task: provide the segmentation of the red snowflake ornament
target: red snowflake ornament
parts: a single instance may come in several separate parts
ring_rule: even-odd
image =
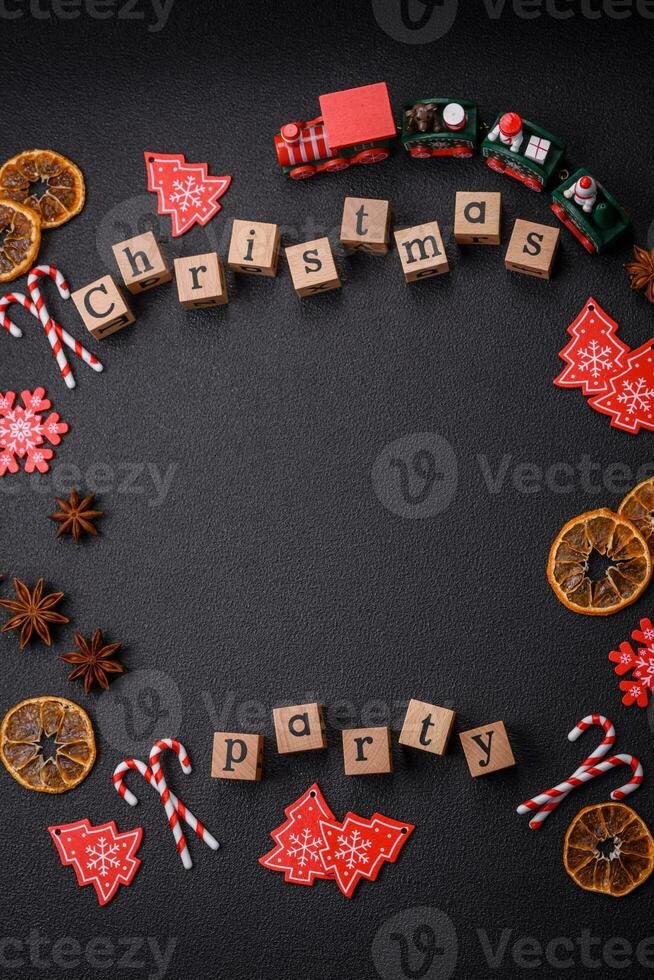
[[[217,201],[228,188],[231,182],[231,176],[209,176],[207,163],[187,164],[182,154],[164,154],[145,151],[145,156],[148,179],[148,190],[158,194],[158,214],[171,214],[173,227],[172,233],[175,238],[182,235],[196,223],[204,225],[215,216],[222,207]]]
[[[18,459],[25,459],[24,469],[28,474],[37,470],[41,473],[46,473],[49,468],[49,461],[55,456],[52,450],[44,446],[45,441],[56,447],[61,441],[61,436],[69,431],[68,424],[60,421],[60,416],[53,411],[44,421],[42,413],[51,408],[51,402],[44,397],[46,389],[38,388],[31,392],[27,389],[21,393],[22,406],[16,403],[16,395],[12,390],[4,394],[0,391],[0,477],[9,472],[13,474],[20,470]]]
[[[596,395],[608,391],[610,378],[624,369],[624,356],[631,349],[617,337],[618,324],[601,307],[593,297],[589,297],[580,313],[566,331],[572,338],[559,354],[567,365],[554,381],[555,385],[561,387],[580,387],[585,396]]]
[[[591,399],[588,403],[598,411],[611,417],[611,426],[636,435],[641,428],[654,431],[654,338],[627,355],[625,369],[610,378],[608,391]]]
[[[384,862],[395,862],[402,848],[415,828],[412,824],[399,822],[375,812],[369,820],[349,812],[342,823],[326,820],[321,821],[320,825],[325,844],[320,853],[325,870],[332,873],[339,888],[346,897],[350,898],[360,881],[364,879],[375,881]]]
[[[327,804],[317,783],[315,783],[297,800],[284,810],[288,820],[270,834],[277,845],[258,860],[261,865],[271,870],[284,872],[285,882],[312,886],[316,879],[332,878],[333,875],[325,871],[320,856],[320,850],[324,845],[320,827],[320,820],[335,820],[334,816]]]
[[[620,682],[619,688],[623,693],[622,703],[629,707],[635,704],[641,708],[647,708],[650,697],[654,697],[654,626],[649,618],[645,618],[640,620],[640,629],[632,631],[632,639],[641,645],[635,651],[630,643],[623,641],[617,650],[609,652],[609,660],[616,665],[614,669],[616,675],[621,676],[631,673],[631,678]]]
[[[118,832],[116,824],[112,821],[94,828],[86,818],[74,823],[49,827],[48,830],[57,848],[62,864],[73,866],[79,886],[94,885],[100,905],[105,905],[113,898],[120,885],[130,885],[141,863],[140,859],[135,856],[142,839],[142,827],[126,832]]]

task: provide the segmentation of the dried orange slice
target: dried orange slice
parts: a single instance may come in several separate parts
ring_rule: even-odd
[[[75,787],[89,774],[96,757],[95,739],[91,722],[85,711],[73,702],[61,697],[42,696],[22,701],[7,712],[0,728],[0,756],[9,773],[25,788],[39,792],[62,793]]]
[[[646,541],[636,526],[625,517],[618,515],[605,507],[578,515],[564,525],[551,546],[547,568],[548,579],[559,600],[571,610],[588,615],[607,615],[617,612],[637,600],[649,583],[652,573],[652,561]]]
[[[9,199],[5,199],[0,196],[0,282],[10,281],[30,270],[35,262],[40,246],[41,236],[39,215],[30,208]]]
[[[60,226],[79,213],[84,205],[85,197],[85,184],[82,172],[72,161],[54,151],[44,150],[30,150],[18,154],[6,162],[0,169],[0,196],[14,200],[31,208],[41,215],[42,228],[48,229]]]
[[[649,547],[650,555],[654,556],[654,477],[650,477],[640,483],[630,491],[620,504],[617,512],[632,521],[645,539]]]
[[[575,882],[584,890],[598,892],[617,897],[626,895],[645,881],[654,870],[654,840],[645,823],[632,809],[621,803],[607,803],[587,807],[580,811],[570,825],[565,835],[563,857],[565,869]]]

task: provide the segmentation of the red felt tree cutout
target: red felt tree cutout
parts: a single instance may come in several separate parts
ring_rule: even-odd
[[[629,707],[635,704],[641,708],[647,708],[650,697],[654,697],[654,626],[649,618],[645,618],[640,620],[640,629],[632,631],[632,639],[641,645],[635,651],[629,642],[623,641],[617,650],[609,652],[609,660],[616,665],[614,669],[616,674],[621,677],[631,672],[631,678],[620,682],[619,686],[623,694],[622,703]]]
[[[342,823],[326,820],[320,821],[321,833],[326,842],[320,853],[325,870],[332,873],[339,888],[349,899],[362,879],[375,881],[384,862],[395,862],[401,850],[415,827],[407,823],[402,823],[376,813],[368,820],[349,812]]]
[[[598,411],[611,417],[611,426],[636,435],[641,428],[654,430],[654,338],[626,356],[625,368],[609,380],[608,392],[590,399],[589,404]]]
[[[182,154],[165,154],[146,151],[145,156],[148,179],[148,190],[158,194],[158,214],[171,214],[173,227],[172,233],[174,237],[178,237],[190,229],[194,223],[205,225],[222,207],[217,201],[228,188],[231,182],[231,176],[209,176],[207,163],[187,164]]]
[[[593,298],[589,297],[582,310],[567,330],[572,338],[559,354],[567,365],[553,382],[560,387],[580,387],[586,396],[607,392],[610,378],[624,369],[624,356],[630,349],[616,335],[619,326],[599,305]]]
[[[320,828],[320,821],[324,819],[335,820],[334,816],[327,804],[317,783],[315,783],[297,800],[284,810],[288,820],[270,834],[276,843],[276,847],[258,860],[261,865],[275,871],[284,871],[285,882],[312,886],[315,880],[334,877],[325,871],[320,858],[320,849],[324,844]]]
[[[141,862],[135,855],[141,843],[143,829],[137,828],[121,834],[113,821],[96,827],[92,826],[86,818],[74,823],[49,827],[49,832],[57,848],[62,864],[73,866],[79,886],[94,885],[100,905],[105,905],[113,898],[120,885],[130,885]]]
[[[49,461],[55,456],[52,450],[44,446],[45,441],[56,447],[61,441],[61,436],[68,432],[69,427],[67,423],[61,421],[59,415],[53,411],[44,420],[43,413],[52,407],[50,401],[45,398],[45,389],[40,387],[31,392],[27,390],[21,392],[22,406],[17,403],[15,392],[0,393],[0,477],[9,472],[15,475],[20,469],[18,459],[25,459],[24,472],[31,473],[36,470],[42,474],[49,470]]]

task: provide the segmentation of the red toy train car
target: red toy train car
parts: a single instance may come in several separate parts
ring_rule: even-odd
[[[310,121],[295,121],[283,125],[275,138],[275,146],[279,163],[286,174],[297,180],[309,178],[320,172],[332,172],[343,170],[352,165],[377,163],[389,156],[389,144],[396,136],[396,128],[386,82],[373,84],[319,96],[321,115]]]

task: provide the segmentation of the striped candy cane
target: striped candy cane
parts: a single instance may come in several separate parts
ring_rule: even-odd
[[[36,312],[32,310],[31,301],[26,298],[23,294],[15,293],[10,293],[0,298],[0,322],[5,330],[12,336],[20,339],[23,335],[22,331],[10,320],[6,313],[6,309],[14,303],[22,305],[31,312]]]
[[[36,308],[38,315],[59,367],[59,372],[69,388],[75,388],[75,380],[62,346],[62,342],[95,371],[103,371],[100,361],[52,319],[46,308],[39,286],[39,280],[46,276],[54,282],[62,299],[70,299],[70,289],[64,277],[54,265],[36,265],[27,278],[27,288]]]
[[[192,866],[192,862],[185,838],[180,825],[178,815],[172,803],[169,792],[164,799],[164,793],[167,789],[164,779],[159,785],[154,780],[151,769],[140,760],[130,758],[125,760],[116,767],[112,779],[117,792],[124,798],[129,805],[135,806],[139,800],[124,785],[123,781],[125,772],[131,769],[139,772],[158,791],[163,803],[169,826],[173,833],[177,849],[183,864],[188,871]]]
[[[576,787],[612,767],[602,768],[596,764],[605,756],[615,743],[616,736],[613,724],[603,715],[594,714],[584,717],[568,734],[569,741],[576,741],[585,731],[594,726],[601,726],[604,731],[604,738],[588,758],[584,760],[568,780],[522,803],[516,810],[521,814],[537,811],[530,821],[530,828],[538,829],[549,815],[567,796]],[[642,781],[643,772],[640,764],[633,756],[612,756],[613,765],[622,764],[630,764],[632,768],[632,777],[628,784],[615,791],[612,797],[617,800],[634,791]],[[586,773],[593,773],[587,778],[583,778]]]
[[[618,754],[600,762],[596,765],[577,772],[567,780],[554,787],[535,799],[539,799],[543,804],[538,813],[530,820],[529,825],[531,829],[538,830],[551,811],[574,789],[600,775],[620,765],[629,765],[632,771],[632,775],[628,782],[611,793],[611,799],[619,801],[635,791],[641,784],[643,780],[643,769],[638,759],[631,755],[625,754]]]
[[[165,739],[154,744],[150,755],[151,765],[149,766],[137,759],[126,759],[116,767],[112,778],[115,789],[131,807],[138,803],[136,796],[124,785],[124,778],[127,771],[131,770],[138,771],[159,793],[184,866],[187,870],[193,866],[184,835],[178,822],[180,817],[196,832],[204,842],[214,850],[218,849],[219,844],[203,825],[168,788],[161,766],[159,756],[164,749],[170,748],[177,752],[184,773],[190,773],[191,769],[190,761],[184,748],[177,740]]]
[[[176,739],[163,739],[156,742],[151,750],[149,760],[151,769],[157,788],[163,783],[165,787],[165,778],[161,766],[160,757],[163,750],[172,749],[178,756],[182,770],[186,774],[190,773],[192,769],[186,750]],[[165,792],[169,793],[174,806],[180,816],[210,848],[215,850],[219,849],[219,844],[198,819],[166,788]]]
[[[576,741],[586,730],[597,725],[604,729],[604,738],[588,758],[584,760],[573,774],[572,778],[576,777],[603,758],[615,743],[615,729],[611,721],[602,715],[594,714],[585,717],[574,727],[568,735],[568,741]],[[530,822],[531,829],[537,829],[549,815],[565,798],[567,794],[555,794],[553,790],[549,790],[539,796],[526,801],[517,808],[517,812],[521,814],[535,810],[539,811]]]

